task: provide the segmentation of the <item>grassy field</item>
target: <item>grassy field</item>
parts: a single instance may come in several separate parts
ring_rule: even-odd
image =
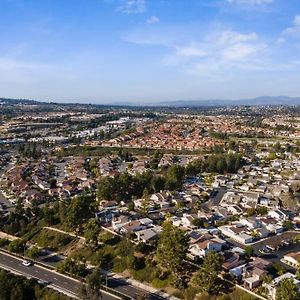
[[[75,238],[72,237],[68,235],[50,230],[46,229],[42,229],[30,239],[30,242],[35,243],[40,247],[47,248],[51,250],[56,251],[63,247],[72,242]]]
[[[240,289],[235,287],[232,291],[225,295],[218,296],[204,295],[197,295],[195,299],[196,300],[257,300],[259,299],[246,292]]]

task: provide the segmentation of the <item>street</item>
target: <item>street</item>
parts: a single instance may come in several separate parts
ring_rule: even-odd
[[[0,267],[4,269],[10,270],[18,273],[21,275],[38,279],[51,283],[49,287],[53,286],[62,292],[70,296],[77,297],[79,288],[80,288],[80,284],[78,281],[66,276],[60,274],[56,272],[48,270],[37,265],[35,265],[28,267],[22,265],[22,260],[2,252],[0,252]],[[119,298],[107,294],[102,292],[102,299],[107,300],[114,300]]]
[[[42,280],[50,282],[63,290],[67,291],[73,295],[77,295],[80,284],[75,280],[70,277],[67,277],[56,272],[54,272],[38,266],[39,265],[34,265],[30,267],[26,267],[22,265],[22,260],[18,258],[9,255],[3,252],[0,252],[0,267],[3,266],[10,268],[10,269],[18,272],[23,275],[27,276],[31,276]],[[150,300],[161,300],[166,298],[156,294],[148,292],[132,285],[124,279],[114,278],[108,275],[107,280],[107,286],[117,291],[134,299],[139,295],[147,295]],[[53,259],[52,263],[48,261],[49,266],[53,266],[53,262],[60,259],[54,256],[51,258]],[[104,300],[118,299],[109,295],[105,295]]]
[[[150,300],[158,300],[165,299],[165,298],[153,293],[150,293],[145,290],[132,285],[133,284],[128,283],[124,277],[124,279],[120,278],[115,278],[109,275],[108,275],[107,279],[107,283],[108,287],[113,289],[121,293],[129,296],[135,298],[139,295],[146,295],[148,296]],[[53,267],[57,265],[57,264],[65,259],[65,257],[61,255],[57,254],[51,254],[44,257],[40,257],[38,260],[43,263]]]
[[[237,242],[231,239],[228,239],[229,244],[232,246],[236,246],[244,249],[244,248],[248,246],[254,249],[254,254],[267,260],[273,263],[278,263],[282,265],[288,271],[294,273],[296,270],[280,261],[287,254],[293,252],[299,252],[300,250],[300,243],[294,243],[287,245],[285,245],[276,250],[275,250],[268,254],[263,255],[265,254],[260,253],[260,251],[264,246],[273,244],[275,239],[279,240],[279,239],[283,241],[288,239],[292,239],[291,236],[296,236],[300,233],[296,232],[285,232],[276,236],[271,236],[261,241],[256,242],[249,245],[244,245]]]
[[[12,205],[10,201],[6,199],[6,198],[3,194],[1,190],[0,191],[0,203],[4,204],[4,206],[5,204],[7,208],[11,207],[11,205]]]

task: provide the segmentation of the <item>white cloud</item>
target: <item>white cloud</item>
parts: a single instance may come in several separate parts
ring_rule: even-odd
[[[239,61],[247,59],[254,56],[263,50],[266,46],[260,42],[258,37],[255,32],[249,33],[244,33],[238,32],[231,30],[224,30],[226,31],[219,32],[215,38],[216,38],[218,46],[217,51],[220,55],[223,61]]]
[[[117,7],[117,11],[122,13],[129,14],[135,14],[144,13],[147,9],[146,0],[121,0],[121,2],[119,6]]]
[[[245,34],[237,32],[230,30],[226,30],[228,31],[224,31],[220,34],[219,43],[224,44],[231,44],[243,42],[254,41],[258,39],[257,34],[253,32],[248,34]]]
[[[248,5],[252,6],[259,5],[269,4],[273,2],[275,0],[226,0],[226,2],[233,4],[244,5]]]
[[[290,27],[285,29],[282,33],[283,36],[298,37],[300,37],[300,15],[296,15],[294,18],[293,22],[293,26]]]
[[[257,44],[237,43],[227,48],[222,51],[222,56],[223,60],[228,61],[239,61],[247,59],[254,56],[260,52],[265,48],[265,46]]]
[[[149,24],[155,24],[160,22],[160,19],[159,18],[155,16],[152,16],[145,21]]]
[[[300,15],[296,15],[294,19],[294,25],[296,26],[300,26]]]
[[[203,57],[207,55],[206,52],[199,48],[191,46],[186,46],[188,47],[178,47],[176,53],[179,56],[188,57],[186,58],[199,57]]]
[[[265,61],[272,63],[271,58],[269,61],[271,51],[266,42],[261,39],[256,32],[242,32],[233,30],[230,28],[224,29],[224,26],[214,26],[208,30],[207,27],[205,32],[201,30],[201,26],[196,25],[183,27],[167,27],[161,26],[140,28],[125,36],[126,41],[140,45],[146,45],[160,47],[164,48],[166,52],[161,58],[161,63],[166,66],[175,67],[179,68],[193,74],[202,74],[209,76],[219,72],[232,72],[236,69],[243,70],[247,69],[252,70],[256,69],[255,65],[262,68],[267,68],[267,63],[264,64]],[[207,72],[214,73],[209,75]]]

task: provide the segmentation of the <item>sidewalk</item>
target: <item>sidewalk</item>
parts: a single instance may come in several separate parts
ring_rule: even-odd
[[[13,241],[19,239],[18,237],[10,235],[4,232],[0,231],[0,238],[2,239],[6,239],[10,241]]]

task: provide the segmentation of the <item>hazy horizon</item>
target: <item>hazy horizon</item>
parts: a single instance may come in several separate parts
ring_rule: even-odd
[[[296,97],[300,95],[300,2],[296,0],[248,0],[106,0],[73,1],[61,0],[45,1],[3,0],[0,4],[2,15],[0,22],[1,33],[0,60],[0,81],[1,97],[34,99],[44,101],[92,103],[103,104],[128,102],[143,104],[182,100],[193,101],[224,99],[243,99],[259,97],[264,95]]]

